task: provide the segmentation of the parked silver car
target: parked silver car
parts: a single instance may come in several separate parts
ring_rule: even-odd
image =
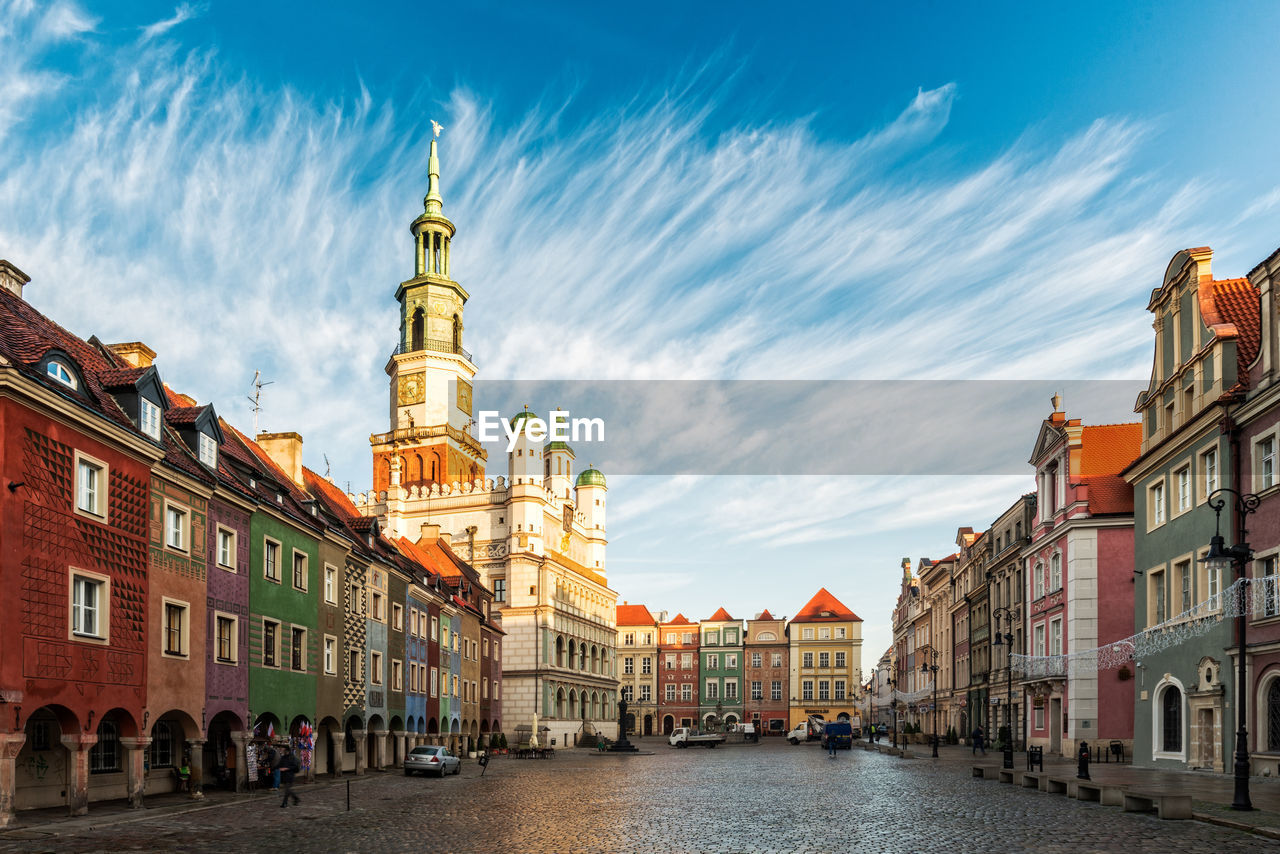
[[[447,748],[440,746],[419,746],[414,748],[406,755],[404,763],[404,776],[410,776],[416,773],[433,774],[442,777],[447,773],[459,774],[461,765],[459,757],[452,754]]]

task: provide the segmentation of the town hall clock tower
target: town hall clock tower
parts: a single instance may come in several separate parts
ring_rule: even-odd
[[[430,141],[428,192],[424,200],[424,211],[410,226],[415,242],[415,276],[399,284],[395,295],[400,305],[400,341],[385,369],[390,378],[390,432],[371,436],[374,490],[384,491],[395,482],[406,488],[471,481],[484,476],[485,452],[472,434],[472,383],[476,370],[469,352],[463,348],[463,313],[468,294],[451,276],[450,249],[456,226],[442,213],[436,138]],[[436,136],[441,128],[433,122]]]

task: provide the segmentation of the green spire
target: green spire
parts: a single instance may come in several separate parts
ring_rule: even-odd
[[[437,143],[434,136],[430,143],[429,164],[429,186],[428,193],[424,199],[425,213],[436,215],[441,215],[443,202],[439,189],[439,165],[437,153]]]

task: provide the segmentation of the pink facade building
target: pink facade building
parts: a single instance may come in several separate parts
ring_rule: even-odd
[[[1026,583],[1028,653],[1033,656],[1067,656],[1133,635],[1134,500],[1132,488],[1119,475],[1139,454],[1142,428],[1139,423],[1091,426],[1066,418],[1055,395],[1055,411],[1043,423],[1030,461],[1037,473],[1037,507],[1030,541],[1023,553]],[[1025,678],[1028,742],[1052,754],[1073,755],[1081,740],[1093,744],[1121,740],[1129,751],[1133,737],[1134,704],[1133,673],[1127,666],[1098,671],[1087,657],[1069,664],[1066,658],[1048,660]]]

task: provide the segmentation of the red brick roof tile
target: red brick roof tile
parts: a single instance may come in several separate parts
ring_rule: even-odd
[[[756,619],[761,620],[772,620],[774,619],[767,609],[760,613],[760,616]]]
[[[678,613],[670,622],[661,625],[697,625],[690,622],[682,613]]]
[[[713,615],[704,622],[712,622],[733,621],[734,618],[731,617],[724,607],[720,607]]]

